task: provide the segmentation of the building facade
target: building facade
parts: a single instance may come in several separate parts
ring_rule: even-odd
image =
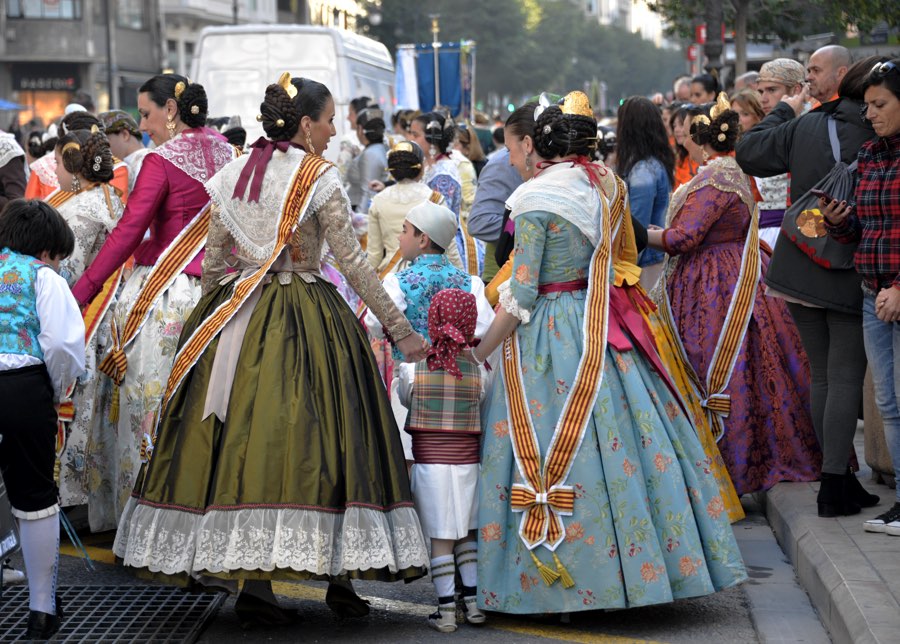
[[[23,126],[33,121],[40,127],[45,127],[61,114],[77,89],[91,96],[98,111],[111,107],[136,108],[136,88],[160,68],[158,0],[7,0],[0,7],[0,97],[27,107],[17,115],[18,123]],[[9,128],[9,122],[0,122],[0,127]]]

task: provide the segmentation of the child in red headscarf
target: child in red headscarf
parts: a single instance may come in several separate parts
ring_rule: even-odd
[[[462,582],[461,594],[465,602],[467,622],[474,624],[483,623],[485,618],[476,605],[477,543],[475,533],[478,510],[478,483],[480,472],[480,406],[487,390],[488,378],[484,368],[464,359],[460,352],[477,344],[475,334],[479,311],[474,294],[457,289],[443,289],[433,296],[428,315],[428,335],[433,347],[426,361],[401,367],[399,399],[409,410],[405,429],[413,436],[412,447],[415,461],[411,473],[411,486],[415,505],[425,535],[431,539],[431,573],[439,601],[438,611],[429,618],[429,623],[439,631],[450,632],[456,629],[454,553]],[[412,378],[403,374],[405,368],[412,368]]]

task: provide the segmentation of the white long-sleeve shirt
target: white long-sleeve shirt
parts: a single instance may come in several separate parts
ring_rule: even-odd
[[[85,372],[85,329],[81,313],[68,285],[64,278],[51,269],[42,267],[37,273],[35,284],[36,308],[41,329],[38,338],[54,391],[54,400],[58,400],[68,386]],[[41,360],[33,356],[17,354],[0,354],[0,371],[12,370],[41,364]]]

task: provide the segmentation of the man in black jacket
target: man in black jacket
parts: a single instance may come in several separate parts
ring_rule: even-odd
[[[848,468],[866,366],[862,329],[862,302],[861,279],[854,269],[830,270],[815,263],[784,234],[778,238],[766,278],[767,292],[784,297],[796,324],[809,359],[812,379],[811,400],[813,422],[823,451],[822,484],[818,500],[820,517],[855,513],[878,502],[876,496],[868,495]],[[791,172],[790,194],[792,201],[801,197],[830,171],[835,164],[828,133],[828,120],[835,120],[842,161],[848,164],[855,160],[861,145],[874,136],[871,126],[860,117],[863,100],[862,81],[878,58],[872,57],[851,66],[840,85],[839,98],[800,116],[807,92],[783,99],[768,115],[739,141],[736,148],[736,161],[750,176],[765,177]]]

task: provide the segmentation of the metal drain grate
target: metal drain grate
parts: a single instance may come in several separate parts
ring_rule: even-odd
[[[60,589],[65,618],[61,628],[52,641],[101,643],[114,642],[194,642],[225,600],[225,594],[188,594],[177,587],[149,586],[73,586]],[[4,589],[0,604],[0,643],[21,641],[24,637],[28,618],[28,592],[25,586]]]

